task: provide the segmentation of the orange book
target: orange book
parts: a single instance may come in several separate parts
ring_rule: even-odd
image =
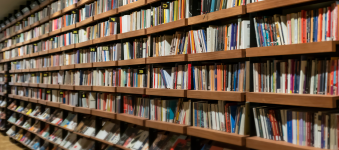
[[[195,43],[193,33],[195,31],[191,30],[190,33],[191,39],[191,43],[192,47],[191,45],[192,51],[191,53],[193,54],[196,53],[195,48]]]
[[[321,8],[319,8],[318,13],[319,13],[318,20],[318,41],[317,42],[323,41],[322,40],[322,23],[323,17],[322,19],[323,15],[322,17],[323,9]]]
[[[227,33],[228,33],[227,30],[227,28],[228,30],[227,25],[225,25],[225,35],[224,33],[225,37],[224,40],[225,38],[224,44],[225,42],[224,47],[225,52],[227,49],[227,40],[228,42]]]

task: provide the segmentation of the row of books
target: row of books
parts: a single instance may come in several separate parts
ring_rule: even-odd
[[[181,65],[175,64],[175,67],[162,67],[156,68],[156,66],[151,66],[151,77],[150,81],[152,86],[152,88],[157,88],[176,89],[190,89],[191,83],[191,77],[190,79],[191,73],[191,64]]]
[[[149,118],[149,114],[150,110],[149,109],[150,103],[150,99],[148,98],[143,98],[137,97],[139,98],[133,98],[133,96],[129,95],[124,95],[123,98],[123,113],[124,113],[136,116],[145,118]],[[119,103],[117,104],[120,104],[120,101],[118,101]],[[121,105],[116,105],[119,106]]]
[[[204,14],[217,11],[219,10],[231,8],[238,6],[244,5],[250,3],[250,0],[235,0],[237,1],[229,0],[201,0],[201,7],[200,14]]]
[[[321,59],[307,58],[301,60],[297,59],[279,60],[268,60],[267,62],[259,63],[253,63],[253,79],[254,91],[257,92],[285,93],[309,94],[332,95],[337,95],[338,93],[337,83],[338,79],[337,71],[338,69],[338,58],[329,58]]]
[[[283,141],[297,145],[308,146],[325,149],[336,149],[338,146],[336,132],[337,134],[337,119],[338,115],[336,110],[322,110],[299,108],[288,108],[272,106],[261,106],[259,107],[253,107],[253,112],[256,132],[258,137],[279,141]]]
[[[282,15],[276,14],[272,16],[262,16],[254,17],[254,25],[255,29],[257,46],[260,47],[282,45],[296,44],[303,43],[319,42],[324,41],[334,41],[338,40],[338,27],[337,2],[315,9],[307,10],[302,10],[298,12]]]

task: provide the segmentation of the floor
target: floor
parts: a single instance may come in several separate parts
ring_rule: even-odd
[[[5,134],[1,133],[0,134],[0,150],[22,150],[26,148],[24,147],[20,147],[20,145],[18,142],[17,144],[15,143],[10,141],[9,137],[4,133]]]

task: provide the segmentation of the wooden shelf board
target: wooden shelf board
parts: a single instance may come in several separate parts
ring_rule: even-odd
[[[141,94],[141,95],[145,94],[145,88],[131,87],[116,87],[116,92],[120,93],[124,93],[137,94]]]
[[[66,110],[70,111],[74,111],[74,109],[75,107],[70,105],[64,104],[60,104],[60,108]]]
[[[76,44],[72,44],[65,46],[61,47],[60,51],[64,51],[74,49]]]
[[[39,23],[40,25],[48,21],[49,21],[50,17],[51,16],[46,16],[46,17],[40,20]]]
[[[92,86],[79,86],[75,85],[74,88],[74,90],[78,90],[87,91],[91,91],[92,90]]]
[[[22,86],[22,83],[14,83],[15,86]]]
[[[82,21],[76,23],[76,28],[78,28],[84,26],[93,22],[94,22],[94,17],[92,16]]]
[[[47,34],[42,35],[39,37],[41,40],[45,38],[49,37],[49,33],[45,33]],[[49,19],[49,18],[48,17],[48,19]]]
[[[93,63],[85,63],[81,64],[75,64],[75,68],[92,68],[93,67]]]
[[[31,72],[38,72],[39,70],[39,68],[33,68],[28,70]]]
[[[248,148],[262,150],[321,150],[323,149],[313,147],[303,146],[293,144],[283,141],[277,141],[266,139],[261,138],[257,137],[249,137],[247,138],[246,139],[246,147]]]
[[[225,143],[231,144],[239,146],[245,146],[245,140],[247,136],[243,135],[239,135],[234,133],[229,133],[221,131],[214,130],[205,128],[197,127],[192,127],[192,126],[187,128],[187,135],[194,136],[211,140],[220,142]]]
[[[82,6],[83,5],[93,2],[95,0],[82,0],[78,2],[77,5],[78,8]]]
[[[66,127],[60,126],[58,126],[58,127],[68,131],[72,132],[75,131]]]
[[[39,52],[40,57],[41,55],[45,55],[49,53],[49,52],[50,51],[47,50]]]
[[[179,20],[163,24],[162,24],[148,28],[146,30],[146,34],[152,34],[156,33],[170,30],[178,28],[184,27],[188,25],[187,20],[188,19],[182,19],[180,20]]]
[[[77,3],[73,4],[63,9],[62,8],[62,13],[65,14],[68,12],[73,10],[77,8]]]
[[[78,132],[72,132],[74,133],[81,136],[88,138],[90,138],[92,137]]]
[[[177,97],[186,97],[187,93],[187,90],[175,89],[160,89],[150,88],[146,88],[146,95],[153,95],[162,96]]]
[[[56,102],[47,101],[47,106],[49,106],[59,108],[60,107],[60,103]]]
[[[52,19],[58,17],[62,15],[62,11],[61,10],[57,12],[56,12],[51,15],[50,14],[50,19]]]
[[[23,83],[20,85],[28,87],[29,85],[29,83]]]
[[[7,92],[0,92],[0,95],[3,96],[7,94]]]
[[[245,54],[246,50],[245,49],[241,49],[239,50],[230,50],[224,51],[212,52],[202,53],[188,54],[188,61],[201,61],[212,60],[229,59],[241,58],[245,58]]]
[[[60,69],[63,70],[75,69],[75,65],[73,64],[71,65],[67,65],[63,66],[62,65]]]
[[[187,54],[179,54],[179,55],[163,56],[156,57],[152,57],[146,58],[146,64],[164,63],[175,62],[184,62],[188,60],[187,57],[188,57]]]
[[[146,58],[138,58],[136,59],[123,60],[119,60],[118,63],[119,66],[123,66],[134,65],[138,65],[145,64],[146,62]]]
[[[177,124],[173,123],[159,121],[151,120],[146,120],[145,125],[146,127],[150,128],[154,128],[160,130],[168,131],[177,133],[181,134],[185,134],[187,133],[187,129],[188,125]]]
[[[39,68],[39,71],[48,71],[48,68],[46,67],[44,68]]]
[[[112,35],[104,37],[94,39],[93,42],[93,44],[99,44],[100,43],[113,41],[118,40],[118,35]]]
[[[17,99],[21,99],[21,96],[17,95],[13,95],[13,98]]]
[[[238,102],[245,101],[245,92],[229,91],[216,91],[198,90],[188,90],[187,93],[187,98],[200,99],[220,100],[225,101],[236,101]]]
[[[124,114],[117,114],[117,120],[118,120],[134,124],[141,126],[144,126],[145,124],[145,120],[148,120],[145,118],[137,117],[132,115]]]
[[[56,30],[49,32],[49,35],[50,37],[58,34],[61,33],[61,29],[56,29]]]
[[[29,97],[23,96],[22,95],[20,99],[24,101],[29,101]]]
[[[32,38],[30,41],[30,43],[35,42],[41,39],[38,38],[40,37],[34,37],[36,38]]]
[[[30,69],[22,69],[21,72],[30,72]]]
[[[90,138],[96,141],[98,141],[105,144],[112,146],[114,146],[114,144],[104,140],[96,138],[97,137],[92,137]]]
[[[118,10],[119,13],[123,12],[136,8],[146,5],[146,0],[139,0],[137,1],[132,3],[122,6],[119,7]]]
[[[34,53],[30,54],[30,57],[35,57],[39,55],[39,52]]]
[[[336,108],[336,100],[339,100],[339,96],[318,95],[314,94],[315,95],[307,94],[286,94],[274,93],[254,92],[249,92],[247,93],[246,94],[246,101],[248,102],[261,103],[271,104],[286,105],[299,106],[308,107],[329,108]]]
[[[30,98],[27,100],[34,103],[38,103],[38,99],[34,98]]]
[[[92,89],[92,91],[107,92],[116,92],[116,87],[108,86],[93,86]]]
[[[41,83],[40,82],[39,87],[46,88],[48,87],[48,84],[45,84]]]
[[[311,2],[315,0],[273,0],[269,0],[267,1],[258,2],[247,4],[246,7],[247,13],[251,13],[266,10],[276,8],[283,7],[287,6],[294,5],[307,2]]]
[[[122,33],[118,34],[118,39],[123,39],[135,37],[146,35],[146,29],[139,29],[141,30],[132,31],[124,33]]]
[[[118,13],[118,8],[114,9],[113,9],[103,13],[96,15],[94,15],[94,20],[96,21],[102,19],[107,18],[111,16],[119,14]]]
[[[116,115],[118,114],[111,112],[105,111],[94,109],[92,109],[91,113],[92,115],[111,119],[116,119]]]
[[[89,40],[84,42],[78,43],[74,46],[76,47],[74,48],[80,48],[92,45],[93,44],[93,40]]]
[[[54,48],[50,50],[47,50],[47,53],[50,54],[58,52],[62,51],[61,50],[61,48],[59,46],[58,48]]]
[[[39,104],[46,105],[48,103],[46,102],[48,101],[39,99],[38,102]]]
[[[305,54],[319,53],[334,52],[336,51],[336,45],[339,44],[339,41],[327,41],[323,42],[306,43],[298,44],[284,45],[278,46],[258,47],[246,49],[246,57],[256,57],[267,56],[286,55]]]
[[[74,86],[72,85],[60,85],[60,89],[70,90],[74,90]]]
[[[74,112],[76,112],[86,114],[91,114],[91,109],[82,107],[74,107]]]
[[[64,32],[75,29],[76,28],[76,24],[74,24],[61,28],[61,32]],[[73,3],[73,5],[74,5],[74,4]]]
[[[48,86],[46,87],[54,89],[59,89],[60,87],[60,85],[56,84],[48,84]]]
[[[57,66],[53,67],[48,67],[48,71],[59,71],[61,67],[60,66]]]
[[[35,83],[29,83],[29,86],[32,87],[39,87],[39,84]]]
[[[106,67],[117,66],[118,62],[119,61],[108,61],[104,62],[95,62],[93,63],[93,67]]]
[[[123,146],[119,145],[115,144],[117,145],[113,145],[116,147],[123,150],[132,150]]]

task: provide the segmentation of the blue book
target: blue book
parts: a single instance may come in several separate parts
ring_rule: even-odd
[[[193,107],[196,108],[194,110],[196,111],[194,112],[195,114],[195,120],[197,120],[197,102],[195,102]],[[195,121],[195,126],[197,126],[197,121]]]
[[[230,42],[230,49],[233,50],[233,41],[232,43],[233,39],[233,33],[234,35],[233,27],[233,25],[234,27],[233,22],[230,27],[231,31],[231,35],[230,39],[231,37]]]
[[[194,66],[192,64],[192,68],[191,66],[192,70],[193,81],[192,79],[193,86],[193,89],[196,90],[197,90],[195,84],[195,77]]]
[[[212,0],[211,3],[211,7],[210,12],[214,12],[215,8],[215,0]]]
[[[230,121],[231,129],[231,133],[234,133],[235,131],[236,122],[237,110],[237,105],[231,105],[230,108],[230,119],[231,123]]]
[[[292,133],[293,135],[292,120],[292,111],[288,110],[287,113],[287,140],[289,143],[293,143],[293,137]]]
[[[205,46],[207,49],[207,45],[206,36],[205,30],[201,30],[201,31],[203,35],[204,40],[203,38]],[[208,50],[204,51],[207,52],[207,51]]]
[[[236,91],[239,91],[239,85],[240,81],[239,83],[240,78],[238,78],[239,73],[240,75],[240,70],[241,66],[239,61],[237,68],[236,77],[235,75],[236,85]]]
[[[318,34],[317,36],[318,22],[318,11],[316,8],[315,12],[314,17],[315,15],[314,22],[314,41],[312,42],[317,42],[317,38]]]
[[[236,43],[237,27],[237,23],[235,23],[233,27],[233,32],[232,37],[233,35],[233,42],[232,40],[233,46],[233,51],[235,49],[237,44]]]

